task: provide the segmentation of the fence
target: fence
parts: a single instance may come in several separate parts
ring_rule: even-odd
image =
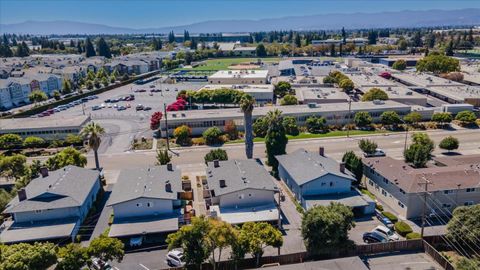
[[[348,257],[396,252],[407,251],[413,251],[424,252],[442,267],[446,270],[453,270],[455,269],[449,261],[443,256],[431,245],[428,242],[421,239],[412,239],[414,240],[396,241],[392,242],[363,245],[357,245],[351,250],[341,252],[337,251],[334,251],[321,257],[321,259],[331,259],[343,257]],[[307,252],[302,252],[298,253],[286,254],[275,256],[266,256],[261,258],[260,265],[273,264],[277,263],[281,265],[300,263],[312,259]],[[237,262],[238,269],[256,268],[256,260],[253,258],[247,258]],[[235,269],[235,263],[232,261],[222,261],[217,264],[217,269],[222,270]],[[212,264],[203,264],[202,269],[207,270],[213,269]],[[180,268],[171,268],[174,269],[182,269]]]

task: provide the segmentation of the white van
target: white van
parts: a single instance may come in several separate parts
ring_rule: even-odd
[[[400,239],[398,234],[397,234],[392,230],[384,226],[380,225],[376,227],[372,231],[372,232],[376,232],[389,239],[389,241],[397,241]]]

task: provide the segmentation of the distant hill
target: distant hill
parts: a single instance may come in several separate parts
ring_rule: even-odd
[[[44,22],[34,21],[12,24],[0,24],[0,33],[25,33],[42,35],[53,34],[124,34],[147,33],[167,33],[172,30],[181,34],[185,29],[192,33],[235,32],[245,32],[279,30],[321,30],[338,29],[342,27],[349,29],[395,27],[418,27],[439,26],[472,25],[480,24],[480,9],[472,9],[450,10],[404,11],[391,12],[363,13],[341,14],[343,13],[305,16],[296,16],[255,20],[217,20],[207,21],[185,25],[167,27],[138,29],[110,26],[97,24],[67,21],[48,21]]]

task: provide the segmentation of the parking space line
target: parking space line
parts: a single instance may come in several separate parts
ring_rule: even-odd
[[[150,269],[143,265],[144,264],[139,263],[140,266],[146,270],[150,270]]]

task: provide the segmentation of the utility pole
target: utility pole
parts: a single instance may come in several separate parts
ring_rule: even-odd
[[[352,99],[350,95],[349,97],[348,103],[349,105],[348,113],[349,121],[349,125],[347,127],[347,138],[349,138],[349,137],[351,122],[352,117],[351,116],[351,105]]]
[[[430,195],[428,191],[428,185],[432,184],[431,181],[427,180],[425,176],[421,177],[424,181],[424,183],[419,183],[419,185],[424,185],[423,200],[422,220],[421,229],[421,236],[422,240],[424,236],[424,229],[426,221],[426,214],[427,200],[427,196]]]
[[[407,148],[407,144],[408,134],[409,127],[410,126],[406,125],[405,137],[404,146],[404,154]]]
[[[167,150],[170,150],[169,145],[169,131],[167,115],[166,105],[164,102],[164,112],[165,120],[166,132],[166,136]]]

